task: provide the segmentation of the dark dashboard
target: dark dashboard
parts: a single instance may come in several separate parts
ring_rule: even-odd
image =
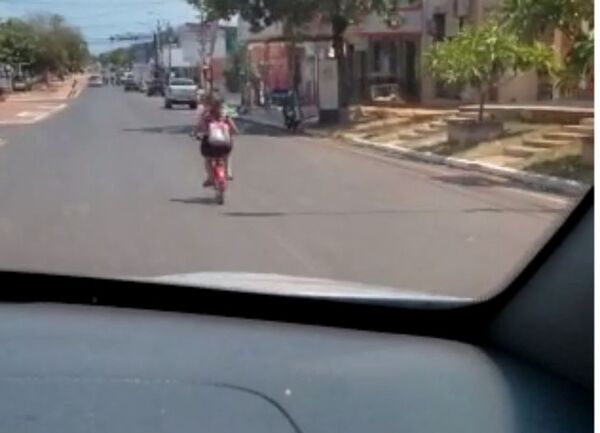
[[[592,398],[577,385],[543,372],[500,351],[458,342],[404,335],[393,335],[205,316],[93,307],[31,305],[0,307],[0,430],[8,432],[232,432],[489,432],[583,432],[592,430]]]

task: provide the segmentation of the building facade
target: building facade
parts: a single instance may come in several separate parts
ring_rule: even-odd
[[[347,69],[347,84],[350,100],[355,102],[382,99],[410,102],[431,103],[444,101],[469,102],[475,101],[475,93],[467,89],[442,85],[431,78],[424,64],[424,53],[434,43],[454,36],[466,25],[480,23],[499,7],[501,0],[427,0],[415,1],[407,0],[405,5],[399,7],[396,13],[388,19],[372,13],[348,28],[345,34]],[[290,87],[293,76],[290,72],[294,66],[299,70],[301,97],[308,102],[316,100],[318,61],[327,56],[331,48],[331,32],[326,24],[316,22],[308,25],[303,30],[304,39],[296,44],[295,57],[292,63],[289,39],[284,35],[282,26],[277,24],[257,33],[251,33],[248,23],[239,21],[239,42],[247,44],[248,62],[251,73],[260,80],[266,91]],[[539,76],[534,70],[512,77],[507,75],[499,87],[491,91],[490,100],[501,103],[526,103],[556,97],[547,78]],[[559,54],[561,44],[557,41],[556,46]]]
[[[208,63],[208,58],[211,58],[210,67],[213,82],[220,87],[224,85],[224,73],[228,65],[228,60],[234,52],[237,46],[238,36],[237,22],[222,21],[215,27],[214,44],[210,44],[212,37],[203,25],[199,23],[187,23],[181,26],[176,30],[178,42],[175,55],[181,67],[181,73],[188,77],[199,79],[202,72],[203,64]]]

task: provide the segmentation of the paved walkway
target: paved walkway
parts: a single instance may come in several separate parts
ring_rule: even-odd
[[[12,101],[7,103],[0,103],[0,125],[19,125],[36,123],[65,108],[68,104],[61,102],[30,102]]]
[[[283,128],[283,118],[280,107],[273,107],[268,110],[261,107],[255,107],[250,110],[250,112],[240,116],[241,119],[268,126],[279,128]],[[305,125],[315,125],[318,121],[318,108],[315,106],[306,106],[302,108],[304,116],[304,121]]]
[[[52,81],[48,87],[41,85],[37,88],[29,92],[15,92],[10,94],[5,102],[34,102],[57,101],[63,101],[75,96],[83,89],[87,80],[85,75],[73,75],[65,80],[64,82],[58,81]]]
[[[29,92],[20,92],[10,94],[6,101],[0,102],[0,125],[20,125],[36,123],[60,111],[66,107],[69,100],[79,95],[85,86],[86,80],[85,76],[77,75],[69,78],[63,82],[53,82],[49,88],[45,89],[41,87]]]

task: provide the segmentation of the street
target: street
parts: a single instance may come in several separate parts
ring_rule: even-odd
[[[212,191],[202,189],[203,169],[197,143],[187,135],[195,112],[185,109],[163,110],[161,98],[148,98],[138,93],[125,93],[119,88],[87,89],[67,107],[36,125],[0,126],[0,182],[0,266],[4,269],[30,270],[112,277],[144,277],[206,271],[239,271],[330,278],[462,296],[483,296],[507,282],[565,215],[572,201],[563,197],[525,190],[498,179],[438,166],[388,159],[329,140],[295,136],[242,124],[244,134],[236,139],[233,161],[234,178],[224,207],[212,204]]]

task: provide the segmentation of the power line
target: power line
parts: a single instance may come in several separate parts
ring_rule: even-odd
[[[89,2],[86,0],[60,0],[56,1],[50,0],[0,0],[0,5],[5,4],[9,5],[11,4],[21,6],[73,6],[78,5],[85,6],[89,6]],[[104,0],[93,7],[111,6],[110,7],[123,5],[126,6],[149,6],[164,5],[166,1],[156,0],[122,0],[108,1]],[[172,1],[174,4],[175,0]]]

